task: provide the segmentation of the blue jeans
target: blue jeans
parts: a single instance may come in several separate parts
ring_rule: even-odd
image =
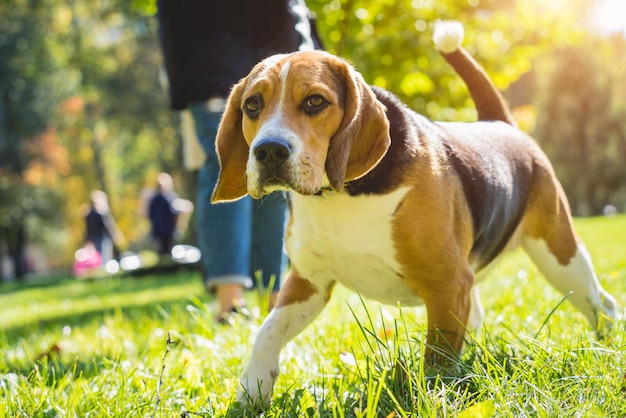
[[[222,112],[208,110],[205,102],[192,104],[188,107],[193,117],[198,139],[206,154],[206,160],[199,172],[196,212],[198,241],[202,256],[201,261],[206,286],[209,291],[214,291],[217,285],[238,283],[246,287],[252,287],[257,274],[261,274],[263,285],[268,288],[274,275],[274,290],[279,289],[281,276],[287,265],[287,258],[283,250],[283,237],[287,212],[287,207],[284,194],[275,192],[257,201],[247,196],[237,201],[224,203],[211,204],[211,195],[219,175],[219,164],[215,149],[215,139]]]

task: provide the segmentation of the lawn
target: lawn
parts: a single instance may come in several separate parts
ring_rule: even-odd
[[[437,376],[425,372],[420,361],[425,313],[422,308],[400,309],[363,300],[339,287],[322,315],[282,351],[281,372],[271,404],[265,406],[265,417],[528,417],[626,417],[626,329],[622,321],[604,341],[597,340],[582,316],[545,282],[523,254],[517,253],[505,259],[479,287],[487,314],[482,332],[471,340],[456,370]],[[203,289],[198,272],[182,270],[176,273],[138,277],[117,277],[86,281],[67,279],[25,284],[1,284],[0,294],[0,415],[10,417],[170,417],[255,416],[257,411],[232,405],[238,379],[265,311],[258,309],[260,296],[253,292],[247,294],[254,313],[250,320],[239,319],[229,327],[214,323],[214,301]],[[576,224],[593,257],[600,281],[622,304],[626,304],[626,215],[617,217],[576,219]]]

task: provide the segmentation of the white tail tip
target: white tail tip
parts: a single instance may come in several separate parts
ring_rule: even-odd
[[[464,29],[462,24],[457,21],[436,21],[434,29],[433,38],[436,48],[443,53],[452,53],[460,46],[464,36]]]

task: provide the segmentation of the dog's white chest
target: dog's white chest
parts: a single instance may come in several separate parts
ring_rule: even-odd
[[[331,193],[320,196],[304,196],[292,194],[292,207],[293,224],[286,242],[287,250],[294,266],[301,276],[315,283],[323,284],[332,281],[336,281],[368,298],[389,304],[415,305],[423,303],[401,279],[401,268],[396,259],[392,233],[392,222],[395,211],[409,189],[403,188],[386,195],[375,195],[351,196],[344,194]]]

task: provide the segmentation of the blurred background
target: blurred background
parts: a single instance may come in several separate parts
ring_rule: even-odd
[[[186,115],[170,111],[157,35],[156,0],[0,0],[0,277],[0,281],[40,275],[67,274],[85,235],[84,217],[92,190],[106,191],[111,210],[125,239],[119,251],[139,251],[145,246],[150,224],[142,213],[142,200],[155,183],[158,172],[171,173],[178,194],[193,201],[195,190],[196,151],[183,144],[193,144]],[[431,118],[443,120],[474,120],[475,112],[464,85],[433,48],[431,37],[434,20],[456,19],[465,24],[465,47],[482,63],[510,103],[520,127],[534,136],[550,157],[571,201],[573,214],[581,216],[616,213],[626,211],[626,2],[619,0],[307,0],[327,50],[351,60],[369,83],[391,90],[415,110]],[[193,220],[185,219],[179,241],[194,244]]]

